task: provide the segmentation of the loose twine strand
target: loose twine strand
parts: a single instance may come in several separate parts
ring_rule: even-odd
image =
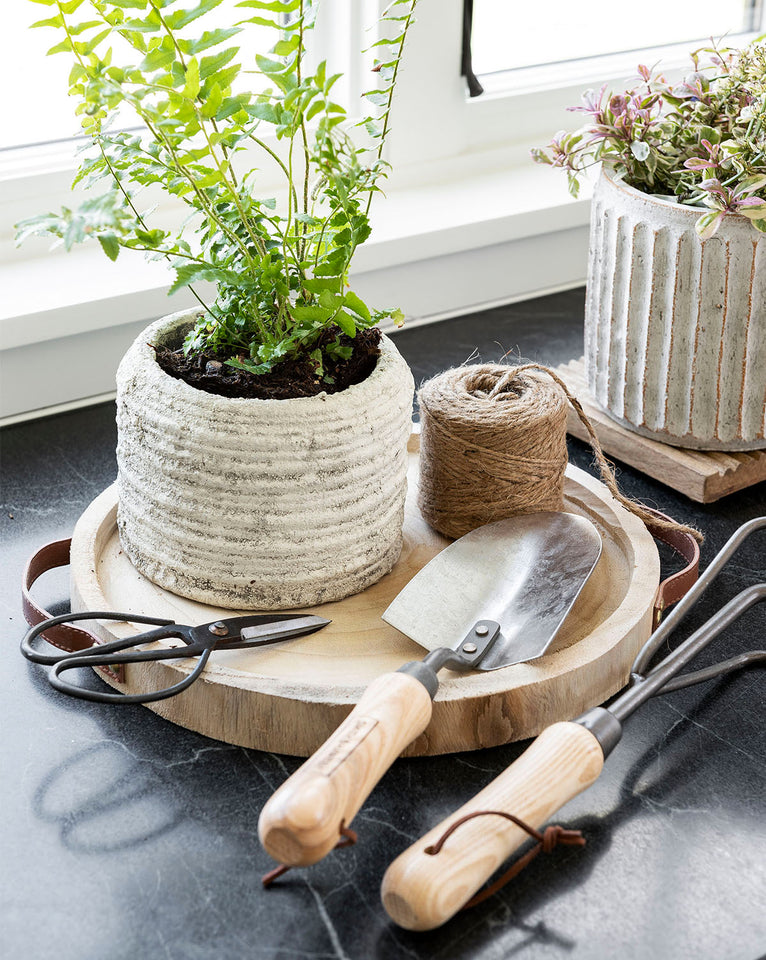
[[[423,385],[418,394],[421,414],[421,472],[418,503],[424,517],[432,527],[450,537],[459,537],[480,525],[517,514],[562,509],[564,474],[567,462],[566,439],[567,400],[571,405],[586,429],[601,479],[614,497],[626,510],[656,528],[689,534],[700,543],[704,537],[693,527],[658,518],[650,509],[620,493],[612,464],[606,459],[594,429],[580,403],[557,374],[543,365],[531,363],[513,367],[494,364],[467,366],[446,371]]]

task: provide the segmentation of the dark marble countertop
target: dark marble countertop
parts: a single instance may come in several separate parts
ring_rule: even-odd
[[[256,826],[261,805],[300,761],[219,743],[172,725],[141,706],[114,707],[71,700],[48,687],[42,668],[23,661],[16,648],[24,629],[18,589],[24,560],[43,542],[69,536],[81,512],[115,476],[114,406],[108,404],[6,428],[2,433],[2,723],[0,934],[3,955],[21,960],[178,960],[254,958],[364,960],[482,958],[620,958],[686,960],[753,960],[766,954],[766,700],[762,668],[651,700],[626,723],[624,736],[595,785],[565,806],[555,821],[583,830],[589,841],[584,849],[561,848],[539,859],[495,897],[431,933],[409,934],[390,923],[378,899],[384,869],[397,854],[494,777],[524,749],[523,743],[467,754],[397,761],[353,823],[361,841],[310,869],[293,871],[267,892],[259,879],[273,864],[257,843]],[[491,362],[508,352],[554,365],[581,353],[581,290],[396,333],[397,344],[413,368],[416,382],[474,355]],[[703,568],[739,524],[766,511],[766,484],[702,507],[625,467],[619,477],[626,492],[705,530]],[[686,634],[744,586],[766,579],[766,537],[754,535],[689,617]],[[766,609],[752,609],[701,657],[705,664],[764,643]],[[42,580],[36,596],[59,612],[67,608],[67,574],[56,571]],[[587,470],[593,460],[588,447],[571,440],[570,459]]]

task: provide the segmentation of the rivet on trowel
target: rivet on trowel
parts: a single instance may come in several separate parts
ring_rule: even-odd
[[[480,624],[475,627],[475,633],[479,636],[484,637],[488,635],[489,631],[489,627],[485,624]]]
[[[219,621],[210,625],[208,629],[213,634],[217,636],[224,636],[228,634],[228,629],[224,623]]]
[[[477,649],[478,649],[476,644],[470,642],[464,644],[462,648],[463,652],[468,654],[472,654],[476,653]]]

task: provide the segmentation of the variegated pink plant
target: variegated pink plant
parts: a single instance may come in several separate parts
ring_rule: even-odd
[[[599,162],[637,189],[682,203],[710,208],[697,222],[697,231],[703,239],[714,234],[726,213],[747,216],[757,231],[766,232],[766,38],[760,38],[741,50],[712,46],[691,53],[693,70],[679,82],[671,82],[655,70],[640,64],[634,87],[614,94],[604,86],[598,91],[585,90],[581,105],[569,109],[587,115],[585,126],[574,132],[559,131],[546,149],[532,150],[534,160],[567,170],[570,192],[577,196],[583,171]]]

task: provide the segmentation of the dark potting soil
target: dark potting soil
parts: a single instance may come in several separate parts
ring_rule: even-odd
[[[237,352],[184,356],[183,351],[155,347],[157,362],[166,373],[200,390],[227,397],[263,399],[286,399],[314,396],[320,393],[335,393],[366,379],[375,367],[379,353],[380,332],[377,328],[358,330],[354,339],[340,334],[340,343],[353,349],[350,359],[336,361],[328,357],[324,364],[324,378],[318,376],[315,366],[309,358],[290,358],[283,361],[268,374],[257,375],[226,365],[225,360],[237,358]],[[338,331],[326,333],[326,342],[334,341]]]

